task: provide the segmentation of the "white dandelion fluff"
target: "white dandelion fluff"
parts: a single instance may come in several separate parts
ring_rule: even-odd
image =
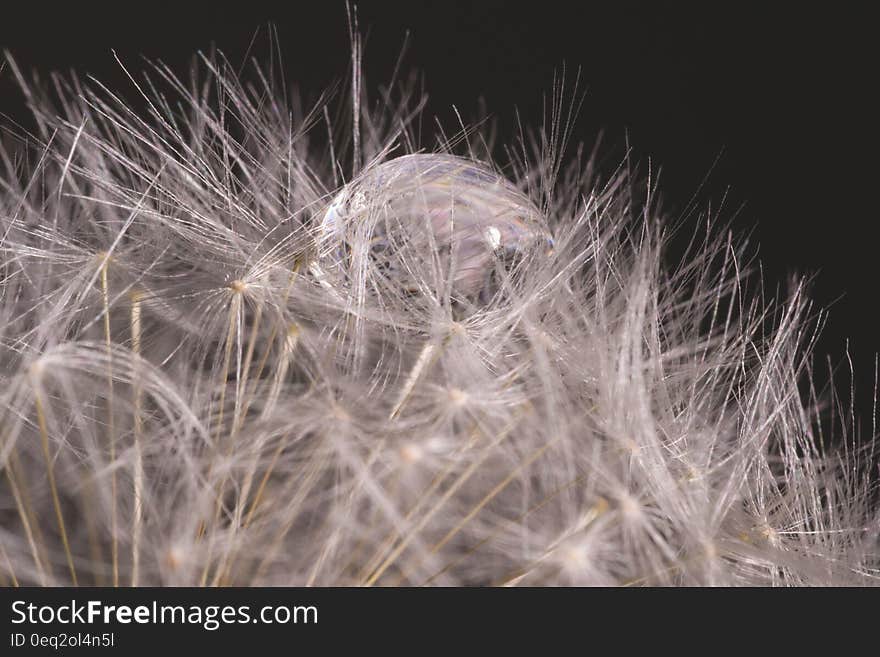
[[[783,300],[754,294],[747,252],[709,216],[680,263],[666,263],[667,220],[653,200],[653,183],[624,168],[601,175],[577,154],[565,163],[565,131],[553,124],[503,163],[472,132],[420,146],[411,125],[422,105],[407,91],[371,105],[357,74],[351,99],[321,98],[311,109],[287,98],[260,68],[246,84],[221,57],[202,57],[187,83],[160,64],[131,80],[143,111],[102,85],[57,77],[51,94],[28,82],[10,58],[34,116],[35,129],[0,154],[0,574],[11,584],[212,585],[844,585],[876,583],[880,573],[873,437],[861,438],[844,422],[833,441],[824,433],[820,400],[808,390],[814,323],[801,285]]]

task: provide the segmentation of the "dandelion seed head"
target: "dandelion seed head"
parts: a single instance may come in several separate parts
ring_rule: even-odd
[[[171,545],[165,550],[164,557],[164,563],[170,571],[176,571],[180,569],[185,562],[186,556],[186,551],[177,545]]]
[[[618,499],[619,510],[623,517],[631,521],[640,520],[643,516],[644,510],[642,505],[636,497],[627,492],[622,492]]]
[[[411,127],[416,115],[408,100],[323,97],[309,113],[258,66],[254,86],[216,53],[195,63],[191,85],[160,64],[149,70],[168,84],[139,85],[150,111],[140,114],[110,88],[57,77],[58,104],[35,85],[24,90],[44,132],[27,136],[15,151],[0,153],[0,500],[0,581],[29,584],[258,585],[877,584],[880,580],[875,448],[840,416],[832,419],[842,450],[817,429],[823,410],[840,400],[820,400],[811,383],[809,302],[800,286],[785,300],[772,297],[742,266],[749,254],[710,216],[682,262],[666,262],[669,220],[653,202],[655,178],[644,181],[628,163],[605,174],[565,144],[557,110],[535,134],[534,147],[482,148],[490,135],[466,129],[467,148],[438,134],[434,150]],[[350,157],[358,174],[340,187],[338,176]],[[312,118],[327,117],[326,135]]]
[[[29,367],[29,373],[31,377],[35,382],[39,382],[41,380],[46,369],[46,363],[44,358],[41,357],[34,360]]]
[[[410,442],[406,442],[400,446],[399,452],[400,456],[404,463],[409,464],[413,464],[419,462],[424,456],[424,451],[422,447],[416,443]]]
[[[230,282],[228,286],[230,290],[236,294],[243,294],[247,289],[247,283],[237,279]]]
[[[468,393],[460,388],[456,387],[453,387],[448,390],[449,401],[455,406],[459,407],[465,405],[469,399]]]
[[[578,537],[567,539],[555,552],[554,555],[556,559],[565,570],[571,575],[576,575],[589,567],[591,559],[591,546],[588,540]]]

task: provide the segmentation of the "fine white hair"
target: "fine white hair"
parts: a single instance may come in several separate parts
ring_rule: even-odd
[[[311,108],[283,93],[269,73],[256,68],[245,83],[220,55],[200,58],[186,82],[160,63],[131,78],[134,100],[94,82],[57,77],[51,95],[30,84],[10,59],[33,113],[34,131],[0,152],[0,573],[8,583],[35,585],[854,585],[877,583],[879,523],[871,474],[875,445],[842,420],[828,436],[822,399],[813,392],[810,365],[817,324],[802,284],[775,299],[759,286],[749,251],[708,212],[680,262],[666,261],[670,223],[656,203],[655,178],[623,167],[604,172],[569,143],[562,94],[554,95],[553,122],[504,152],[474,129],[425,143],[412,125],[423,103],[406,85],[369,103],[359,74],[347,98],[322,97]],[[392,163],[418,155],[422,174],[394,164],[396,181],[365,186]],[[343,212],[340,200],[359,193],[363,210]],[[423,181],[425,163],[443,168],[443,180]],[[420,199],[399,212],[404,192]]]

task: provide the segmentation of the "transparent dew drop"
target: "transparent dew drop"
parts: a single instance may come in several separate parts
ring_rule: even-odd
[[[511,274],[526,257],[548,253],[552,247],[551,235],[538,208],[508,181],[487,168],[469,160],[444,154],[414,154],[400,157],[369,169],[342,189],[333,200],[324,214],[320,229],[318,262],[322,272],[336,281],[352,285],[363,284],[367,277],[377,275],[398,289],[415,293],[427,286],[436,290],[451,281],[451,296],[484,302],[497,292],[500,278]]]

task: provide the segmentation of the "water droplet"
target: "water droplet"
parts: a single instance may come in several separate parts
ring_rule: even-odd
[[[378,276],[406,291],[417,292],[425,287],[441,290],[447,279],[452,281],[452,295],[485,302],[497,290],[499,265],[509,271],[519,259],[534,254],[548,253],[553,241],[540,212],[531,200],[505,179],[484,166],[469,160],[444,154],[414,154],[400,157],[371,168],[343,188],[335,197],[324,214],[320,229],[319,263],[323,272],[339,281],[364,284],[368,276]]]

